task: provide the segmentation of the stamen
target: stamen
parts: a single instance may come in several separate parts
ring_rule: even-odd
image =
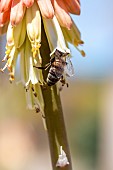
[[[11,83],[12,83],[12,82],[14,79],[14,74],[15,73],[11,72],[9,73],[10,77],[9,79]]]
[[[87,56],[86,55],[84,51],[79,49],[75,44],[76,49],[80,52],[83,57]]]
[[[3,71],[7,68],[8,64],[7,62],[4,67],[0,69],[1,72],[5,72]]]

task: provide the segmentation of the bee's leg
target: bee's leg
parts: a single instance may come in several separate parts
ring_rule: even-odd
[[[63,76],[63,74],[61,78],[60,79],[61,84],[62,82],[62,86],[64,86],[66,84],[67,87],[69,87],[69,84],[68,84]]]
[[[48,63],[44,66],[32,66],[39,69],[45,69],[45,70],[49,68],[51,65],[52,64]]]
[[[60,81],[62,85],[62,86],[59,87],[59,91],[62,91],[63,89],[63,87],[65,84],[63,76],[60,78]]]
[[[46,82],[45,81],[41,82],[39,80],[39,83],[42,89],[43,88],[45,91],[48,87],[48,86]]]
[[[59,91],[62,91],[64,85],[67,85],[65,86],[69,87],[69,85],[66,81],[64,77],[62,76],[60,79],[60,83],[61,81],[62,85],[59,89]]]
[[[39,85],[41,86],[43,86],[47,83],[43,81],[42,83],[39,79]]]
[[[69,85],[70,84],[66,83],[68,89],[69,86]]]
[[[60,86],[59,89],[60,93],[63,89],[63,86]]]

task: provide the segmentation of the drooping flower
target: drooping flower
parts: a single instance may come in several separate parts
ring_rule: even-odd
[[[71,28],[72,22],[71,18],[69,14],[70,13],[72,13],[78,15],[80,14],[80,4],[79,0],[51,0],[36,0],[40,10],[43,17],[47,19],[52,19],[55,14],[58,20],[61,25],[68,28],[69,29]],[[12,25],[16,25],[20,23],[23,17],[25,12],[25,8],[28,8],[32,6],[35,2],[35,0],[1,0],[0,3],[0,25],[4,25],[6,23],[10,20]]]
[[[7,63],[5,65],[1,70],[3,73],[6,68],[9,70],[10,79],[11,83],[15,78],[15,70],[18,56],[20,63],[21,79],[25,87],[27,93],[26,94],[28,102],[28,108],[34,108],[38,111],[43,112],[44,107],[42,94],[40,85],[42,85],[44,81],[43,79],[42,70],[34,68],[34,66],[41,67],[42,63],[42,58],[40,53],[41,39],[41,25],[43,21],[45,31],[48,41],[51,53],[57,48],[59,48],[63,51],[68,51],[68,42],[73,44],[80,52],[83,56],[85,55],[84,51],[78,49],[78,45],[83,44],[80,33],[77,27],[74,23],[69,13],[80,15],[80,4],[79,0],[21,0],[0,0],[0,35],[7,31],[6,37],[7,41],[5,55],[2,61]]]

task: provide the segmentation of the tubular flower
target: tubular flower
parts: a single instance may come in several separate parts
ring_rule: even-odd
[[[7,63],[5,65],[1,70],[3,73],[6,68],[9,70],[10,82],[14,80],[16,76],[16,67],[17,63],[20,67],[21,77],[22,84],[23,83],[27,93],[26,94],[29,108],[35,108],[37,112],[39,111],[43,112],[44,105],[43,103],[43,99],[41,91],[41,86],[44,82],[42,73],[42,69],[37,69],[33,66],[40,67],[42,66],[42,57],[40,53],[41,39],[41,27],[43,21],[44,28],[48,41],[51,53],[52,55],[56,48],[57,48],[68,54],[71,52],[68,48],[68,42],[73,44],[80,52],[84,57],[85,55],[84,51],[78,49],[78,45],[83,44],[80,33],[77,27],[74,23],[69,13],[80,14],[80,4],[79,0],[21,0],[0,0],[0,35],[6,32],[6,39],[7,41],[6,46],[6,50],[5,55],[2,61]]]

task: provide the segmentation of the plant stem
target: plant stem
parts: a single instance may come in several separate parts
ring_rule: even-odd
[[[51,157],[52,164],[53,170],[61,169],[66,170],[72,170],[72,167],[70,154],[69,147],[67,139],[66,131],[65,126],[63,114],[60,97],[58,92],[57,89],[56,85],[55,85],[51,87],[47,87],[45,90],[42,86],[42,90],[44,101],[45,107],[44,109],[46,122],[47,130],[49,141]],[[41,50],[41,54],[43,62],[43,65],[49,63],[50,59],[50,51],[47,39],[44,28],[43,23],[42,25],[42,37]],[[56,167],[56,165],[60,152],[59,153],[60,147],[61,145],[62,147],[65,152],[69,162],[69,165],[65,166],[66,167],[60,168]],[[43,74],[45,82],[47,77],[48,72],[47,70],[45,71],[44,69]]]

